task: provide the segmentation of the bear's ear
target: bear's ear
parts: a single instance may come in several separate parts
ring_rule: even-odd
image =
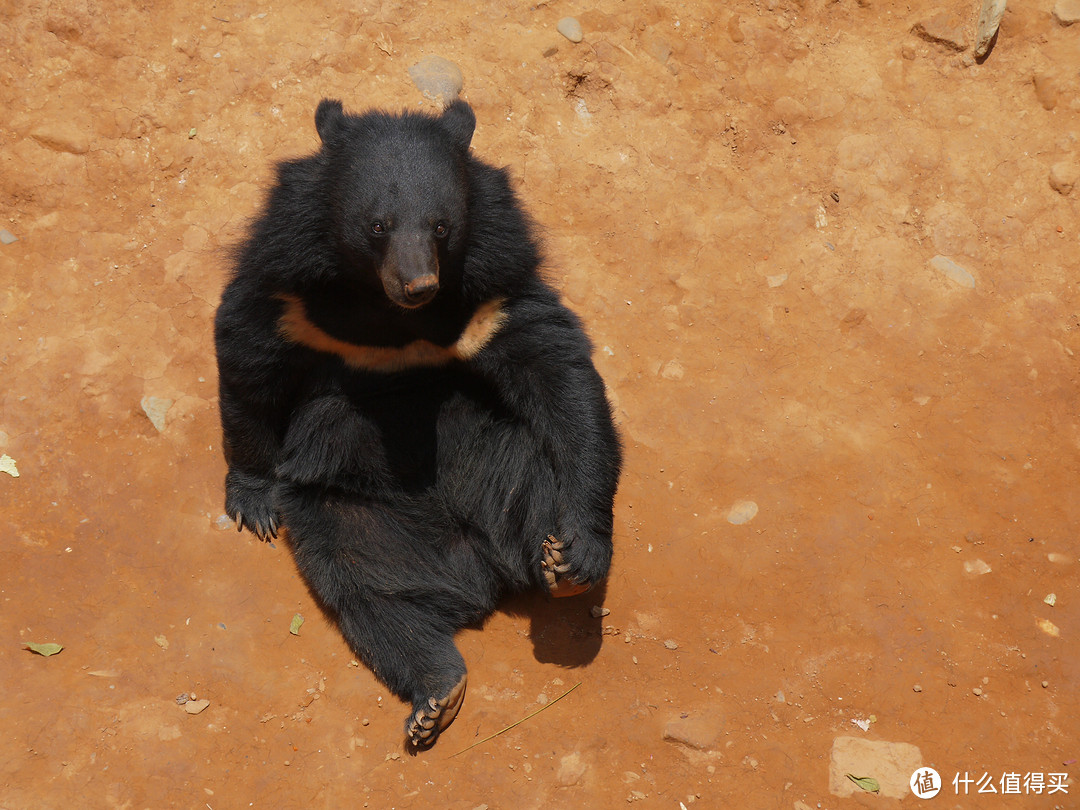
[[[468,150],[476,125],[476,117],[468,103],[459,99],[455,101],[446,108],[439,120],[446,131],[450,134],[453,141],[463,150]]]
[[[335,99],[323,99],[318,105],[315,115],[315,125],[320,138],[324,143],[328,143],[341,129],[345,119],[342,102]]]

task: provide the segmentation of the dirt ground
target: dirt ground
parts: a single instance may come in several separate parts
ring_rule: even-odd
[[[18,240],[0,246],[0,534],[0,808],[380,808],[741,807],[797,809],[921,805],[912,791],[866,793],[829,766],[844,738],[917,746],[915,764],[936,768],[945,784],[931,808],[1080,807],[1080,399],[1080,242],[1080,25],[1061,25],[1049,0],[1011,1],[988,59],[971,59],[975,3],[793,0],[658,3],[256,2],[0,2],[0,227]],[[616,508],[616,561],[605,589],[566,601],[522,596],[458,640],[470,668],[470,690],[458,720],[429,754],[403,755],[404,706],[357,663],[300,583],[284,544],[263,545],[225,520],[211,320],[235,244],[279,160],[314,150],[313,108],[323,96],[341,97],[349,109],[435,107],[412,83],[407,69],[432,53],[455,62],[479,121],[473,148],[511,171],[544,233],[552,278],[586,323],[615,406],[629,457]],[[555,27],[566,14],[579,19],[585,40],[571,44]],[[65,649],[45,658],[24,645],[48,641]],[[887,777],[885,761],[853,776]],[[1032,773],[1060,786],[1034,793]],[[463,749],[542,709],[497,738]],[[1006,796],[1010,773],[1025,781]]]

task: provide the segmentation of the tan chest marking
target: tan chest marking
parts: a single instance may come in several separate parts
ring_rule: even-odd
[[[360,370],[388,373],[422,367],[436,367],[455,361],[469,360],[480,352],[505,323],[507,316],[503,308],[504,299],[494,299],[483,304],[478,308],[455,343],[447,348],[425,340],[414,341],[401,347],[362,346],[341,340],[327,333],[309,319],[303,301],[293,295],[279,295],[285,306],[278,323],[279,332],[290,341],[318,351],[336,355],[351,367]]]

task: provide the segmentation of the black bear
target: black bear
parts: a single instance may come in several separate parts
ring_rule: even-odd
[[[267,539],[284,526],[298,570],[358,656],[392,692],[413,705],[405,725],[410,751],[428,748],[455,718],[464,695],[467,669],[453,639],[456,631],[489,615],[502,595],[534,587],[567,596],[604,579],[612,556],[613,504],[622,456],[608,401],[582,326],[541,277],[539,247],[505,171],[488,165],[469,152],[476,119],[469,105],[457,100],[438,116],[412,112],[347,114],[338,100],[322,100],[314,117],[322,147],[313,155],[281,164],[264,208],[239,249],[215,321],[226,476],[226,510],[239,526]]]

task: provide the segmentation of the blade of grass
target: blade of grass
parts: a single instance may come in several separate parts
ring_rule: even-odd
[[[489,736],[474,743],[452,755],[448,758],[453,758],[495,738],[511,730],[546,710],[564,698],[580,686],[582,682],[579,682],[556,698],[525,717]]]

